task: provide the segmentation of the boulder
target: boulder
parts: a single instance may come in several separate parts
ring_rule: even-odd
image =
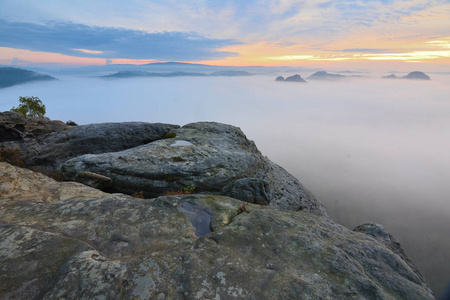
[[[301,79],[301,76],[297,74],[292,76],[287,77],[284,81],[289,82],[303,82],[307,83],[306,82],[302,77]]]
[[[320,215],[326,215],[325,209],[309,191],[295,178],[282,168],[272,162],[261,154],[254,143],[248,140],[241,130],[234,126],[211,122],[200,122],[186,125],[174,131],[176,137],[155,141],[151,143],[119,152],[83,155],[70,159],[61,165],[60,171],[67,180],[76,180],[80,172],[90,172],[111,178],[112,184],[108,191],[131,194],[142,191],[146,198],[156,197],[171,191],[182,191],[189,186],[195,186],[195,192],[212,194],[229,195],[251,203],[269,204],[282,209],[302,210]]]
[[[20,113],[9,111],[4,112],[0,112],[0,143],[9,142],[21,142],[27,139],[43,139],[50,134],[63,132],[71,127],[60,121],[54,121],[42,118],[32,117],[27,117]]]
[[[85,154],[92,153],[92,154],[119,151],[130,148],[164,138],[166,134],[179,127],[178,125],[173,125],[158,123],[132,122],[116,123],[104,123],[75,126],[69,126],[60,121],[51,121],[46,119],[26,117],[20,114],[12,112],[0,113],[0,130],[1,136],[0,145],[8,149],[16,149],[24,165],[48,172],[55,172],[59,164],[71,158]]]
[[[263,299],[435,299],[415,267],[399,253],[403,253],[399,245],[393,250],[389,245],[390,235],[379,226],[364,226],[356,232],[345,228],[326,218],[309,213],[275,209],[270,206],[247,204],[235,199],[216,195],[195,195],[165,196],[154,199],[140,199],[121,194],[108,194],[77,183],[58,183],[45,176],[0,162],[0,175],[7,179],[0,184],[0,299]]]

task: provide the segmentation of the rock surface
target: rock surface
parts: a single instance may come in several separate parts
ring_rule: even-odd
[[[3,179],[0,189],[0,299],[252,299],[433,299],[431,292],[413,265],[407,260],[398,244],[393,249],[390,236],[382,227],[371,224],[364,225],[355,232],[334,223],[330,219],[303,212],[277,210],[272,207],[252,204],[243,207],[240,201],[227,197],[211,195],[189,195],[139,199],[120,194],[109,194],[75,183],[58,183],[42,175],[0,162],[0,174]]]
[[[150,198],[159,196],[169,191],[179,191],[191,185],[195,186],[195,193],[209,193],[234,196],[236,198],[253,203],[269,204],[279,208],[294,210],[302,210],[320,215],[326,215],[325,209],[305,187],[295,178],[282,168],[272,162],[261,154],[254,143],[248,140],[239,128],[233,126],[211,122],[200,122],[186,125],[179,129],[173,131],[177,137],[155,141],[151,143],[119,152],[104,153],[95,155],[91,154],[76,157],[67,161],[61,166],[60,170],[67,180],[76,180],[79,173],[87,171],[111,178],[112,184],[109,191],[131,194],[142,191],[145,197]]]
[[[52,133],[58,133],[66,130],[70,127],[61,121],[53,121],[41,118],[33,117],[26,117],[20,113],[7,111],[8,112],[0,112],[0,142],[21,142],[27,139],[41,139]]]
[[[2,112],[0,116],[0,145],[8,149],[18,149],[24,165],[49,172],[53,172],[57,170],[58,165],[71,158],[90,153],[92,154],[119,151],[144,144],[163,138],[169,132],[180,127],[176,125],[157,123],[132,122],[116,123],[105,123],[76,126],[69,126],[60,121],[51,121],[46,119],[25,117],[21,114],[12,112]]]

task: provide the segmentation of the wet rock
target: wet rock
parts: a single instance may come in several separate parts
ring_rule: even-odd
[[[261,154],[254,143],[248,140],[240,129],[234,126],[211,122],[200,122],[186,125],[174,131],[176,137],[157,141],[127,150],[119,152],[80,156],[69,160],[62,164],[60,170],[67,180],[76,180],[79,173],[89,171],[112,179],[111,191],[132,194],[139,191],[143,191],[144,196],[148,198],[160,196],[169,191],[182,191],[185,187],[193,185],[196,193],[209,193],[233,196],[244,201],[267,204],[283,209],[300,210],[326,216],[326,211],[313,195],[295,178],[282,168],[272,162]]]
[[[93,189],[79,184],[58,183],[42,175],[0,162],[1,173],[15,180],[15,187],[25,195],[35,174],[33,185],[43,189],[30,191],[35,196],[22,198],[7,184],[0,185],[1,200],[0,219],[0,299],[45,299],[231,299],[433,299],[432,293],[411,264],[397,251],[390,248],[390,234],[377,225],[363,225],[357,232],[346,229],[329,219],[308,213],[274,209],[273,207],[248,204],[245,210],[241,210],[241,201],[217,195],[186,195],[162,197],[154,199],[139,199],[120,194],[92,193]],[[194,217],[205,212],[212,220],[204,219],[212,231],[197,238],[195,219],[185,213],[193,211]],[[62,198],[63,189],[66,195],[72,194],[72,198]]]

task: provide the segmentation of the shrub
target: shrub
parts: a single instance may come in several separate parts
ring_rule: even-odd
[[[71,120],[70,120],[66,122],[66,125],[73,126],[78,126],[78,124]]]
[[[175,138],[176,137],[176,133],[172,132],[168,132],[164,135],[163,139]]]
[[[10,110],[16,112],[23,114],[25,116],[44,118],[45,118],[46,109],[45,106],[42,102],[38,97],[32,97],[34,96],[30,97],[19,97],[19,102],[21,102],[21,104],[17,107],[18,108],[14,107]]]

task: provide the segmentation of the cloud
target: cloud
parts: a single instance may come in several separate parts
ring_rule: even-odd
[[[389,50],[385,49],[374,49],[356,48],[352,48],[350,49],[334,50],[332,51],[340,52],[361,53],[361,52],[366,53],[383,53]]]
[[[90,26],[66,22],[49,22],[41,24],[13,22],[0,20],[0,46],[5,47],[35,51],[58,53],[71,56],[82,57],[91,57],[109,59],[152,59],[165,60],[188,61],[218,59],[231,56],[236,56],[236,53],[220,51],[225,46],[240,44],[235,40],[206,38],[195,33],[179,32],[163,32],[151,33],[143,31],[120,28]]]

